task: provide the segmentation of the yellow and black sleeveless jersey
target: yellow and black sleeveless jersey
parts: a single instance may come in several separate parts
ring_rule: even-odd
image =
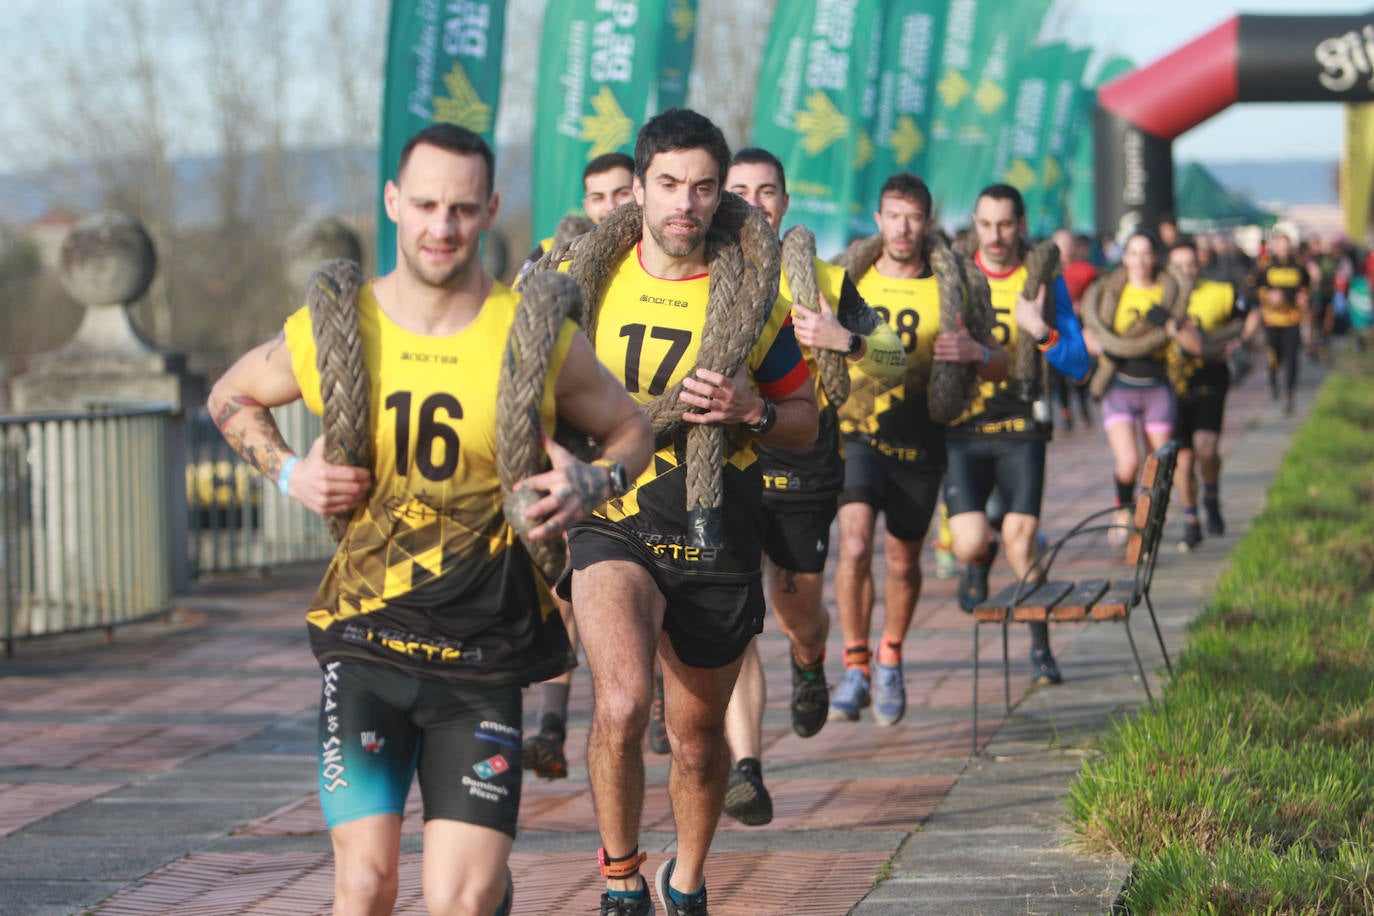
[[[840,428],[844,436],[862,438],[883,454],[904,463],[940,469],[945,464],[945,427],[930,419],[926,395],[933,360],[934,342],[939,332],[940,306],[937,280],[928,268],[924,276],[913,279],[885,277],[872,267],[856,282],[859,293],[892,328],[905,355],[905,370],[899,375],[879,378],[855,364],[850,367],[851,395],[840,411]]]
[[[1139,326],[1147,324],[1145,316],[1151,309],[1161,305],[1163,301],[1163,289],[1158,283],[1144,288],[1127,283],[1124,287],[1113,317],[1113,331],[1120,337],[1129,336],[1133,329],[1139,330]],[[1171,344],[1166,343],[1152,353],[1145,356],[1132,358],[1116,358],[1118,374],[1140,379],[1164,379],[1166,374],[1166,362]]]
[[[758,572],[761,554],[761,477],[756,440],[737,426],[727,426],[724,450],[724,547],[705,550],[689,547],[686,506],[685,429],[679,429],[670,442],[657,450],[649,466],[624,496],[610,501],[595,513],[603,526],[652,553],[657,563],[678,572],[731,580]],[[676,384],[695,367],[706,318],[709,281],[707,274],[676,281],[651,276],[642,266],[637,245],[613,269],[597,315],[595,348],[597,355],[642,406]],[[791,394],[811,381],[792,328],[789,302],[779,295],[759,339],[746,358],[746,369],[754,385],[764,397],[776,398]]]
[[[1298,303],[1298,293],[1309,286],[1309,276],[1302,265],[1289,261],[1270,260],[1261,264],[1251,282],[1258,291],[1264,326],[1269,327],[1290,327],[1300,325],[1302,318],[1302,310]],[[1282,294],[1282,304],[1269,304],[1267,290],[1279,290]]]
[[[987,435],[1040,439],[1047,437],[1045,431],[1033,419],[1032,404],[1037,394],[1036,380],[1019,380],[1010,376],[1002,382],[982,381],[977,395],[966,412],[950,426],[950,437],[964,438]],[[974,260],[987,277],[990,288],[994,319],[993,333],[1014,359],[1020,330],[1015,318],[1016,300],[1025,287],[1027,272],[1023,265],[1002,273],[989,270],[975,253]]]
[[[827,504],[837,496],[844,484],[844,462],[837,409],[826,399],[813,351],[803,345],[802,350],[814,380],[819,411],[819,434],[812,448],[798,451],[760,446],[765,506],[777,502],[794,508],[807,504]],[[899,339],[888,324],[880,324],[866,338],[866,348],[863,358],[848,363],[851,376],[859,375],[870,380],[890,378],[899,380],[905,369],[906,358]],[[858,290],[841,267],[816,259],[815,275],[821,294],[838,314],[862,304]],[[781,295],[790,301],[794,298],[785,272],[781,279]]]
[[[497,282],[473,323],[455,335],[434,337],[411,333],[395,325],[380,308],[369,282],[359,293],[360,333],[370,385],[375,481],[367,502],[355,514],[307,614],[312,646],[321,662],[344,657],[364,657],[438,680],[528,683],[568,669],[571,659],[567,638],[543,580],[503,516],[496,464],[496,394],[500,366],[519,297]],[[293,368],[308,407],[319,415],[323,409],[310,314],[304,307],[287,319],[285,331]],[[550,431],[555,420],[554,385],[576,327],[568,321],[560,332],[540,413]]]
[[[1188,307],[1189,316],[1203,334],[1211,333],[1225,325],[1240,314],[1234,288],[1230,283],[1198,278],[1191,294]],[[1225,359],[1206,360],[1183,353],[1176,342],[1169,349],[1169,361],[1177,364],[1173,375],[1178,381],[1176,386],[1180,396],[1197,397],[1225,387],[1229,382],[1229,372]]]

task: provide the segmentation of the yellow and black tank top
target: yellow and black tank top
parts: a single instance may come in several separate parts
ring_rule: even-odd
[[[1154,308],[1163,303],[1163,289],[1158,283],[1145,287],[1127,283],[1124,287],[1113,316],[1113,332],[1121,337],[1126,337],[1142,326],[1148,326],[1145,316]],[[1113,356],[1117,363],[1116,380],[1129,384],[1143,382],[1158,383],[1166,379],[1166,363],[1171,344],[1166,343],[1151,353],[1144,356],[1126,358]]]
[[[1298,292],[1309,285],[1309,277],[1302,265],[1287,261],[1273,260],[1259,267],[1252,284],[1258,288],[1264,326],[1270,327],[1292,327],[1301,324],[1302,312],[1298,302]],[[1266,294],[1267,290],[1279,290],[1282,294],[1282,302],[1271,305]]]
[[[681,429],[659,449],[629,492],[597,509],[596,518],[580,524],[593,526],[647,553],[654,563],[680,573],[731,581],[755,575],[760,567],[762,515],[761,480],[757,440],[737,426],[726,427],[723,475],[724,546],[718,550],[689,547],[686,506],[685,429]],[[643,268],[636,245],[614,267],[602,298],[596,325],[595,349],[599,359],[619,378],[638,404],[645,405],[676,384],[695,367],[706,318],[709,283],[708,274],[680,280],[657,278]],[[778,399],[810,383],[810,375],[796,341],[790,318],[790,303],[779,295],[757,342],[746,357],[746,368],[754,386],[764,396]]]
[[[394,324],[380,308],[369,282],[359,293],[359,323],[370,387],[375,482],[366,504],[357,510],[307,614],[312,647],[321,662],[350,657],[375,660],[425,677],[451,682],[529,683],[568,669],[571,661],[567,638],[544,581],[503,516],[496,464],[496,398],[500,364],[520,297],[497,282],[473,323],[454,335],[435,337],[411,333]],[[303,307],[286,320],[285,333],[296,377],[308,407],[319,415],[323,408],[309,311]],[[576,327],[567,321],[559,335],[540,412],[544,426],[552,431],[555,416],[554,385]]]
[[[992,435],[1023,439],[1045,439],[1048,432],[1033,420],[1032,405],[1038,393],[1036,380],[1019,380],[1010,376],[1000,383],[983,380],[976,396],[967,411],[950,426],[949,435],[956,438]],[[975,253],[975,262],[988,278],[994,315],[993,334],[1014,359],[1020,330],[1015,318],[1016,300],[1025,287],[1027,272],[1023,265],[1001,273],[992,271],[982,264],[981,258]]]
[[[819,432],[816,443],[808,450],[787,450],[762,445],[760,449],[766,506],[777,504],[796,509],[812,505],[829,506],[844,487],[844,461],[837,408],[827,400],[819,374],[814,351],[803,345],[802,350],[814,380],[819,412]],[[899,340],[889,324],[880,324],[867,336],[864,356],[856,361],[846,361],[850,376],[868,380],[900,377],[905,370],[906,358]],[[819,291],[837,314],[862,304],[861,295],[842,267],[817,259],[814,268]],[[790,301],[794,298],[785,272],[781,280],[781,295]]]
[[[840,410],[840,425],[843,436],[864,440],[883,454],[902,463],[937,469],[945,466],[945,427],[930,419],[926,393],[933,361],[934,341],[939,332],[940,306],[937,280],[928,268],[924,276],[912,279],[885,277],[872,267],[857,282],[858,291],[892,329],[905,355],[905,370],[899,375],[879,377],[857,365],[850,365],[851,394]]]
[[[1190,296],[1188,311],[1190,317],[1204,335],[1216,331],[1237,316],[1237,303],[1234,288],[1230,283],[1198,278]],[[1229,383],[1229,372],[1225,359],[1206,360],[1183,353],[1175,341],[1169,352],[1169,360],[1177,364],[1173,376],[1177,380],[1176,389],[1181,396],[1198,397],[1225,388]]]

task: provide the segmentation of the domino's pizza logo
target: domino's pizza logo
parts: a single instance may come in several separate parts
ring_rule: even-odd
[[[511,766],[502,755],[498,754],[472,765],[474,770],[482,779],[489,779],[508,770]]]

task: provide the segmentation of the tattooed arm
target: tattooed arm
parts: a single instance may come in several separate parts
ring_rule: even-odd
[[[632,483],[647,465],[654,449],[650,424],[620,382],[598,361],[588,340],[578,331],[573,338],[555,387],[558,416],[577,429],[586,433],[598,443],[603,460],[623,464],[628,480]],[[608,468],[583,462],[547,438],[544,444],[554,469],[528,478],[516,486],[532,486],[549,494],[526,510],[527,517],[547,520],[531,534],[536,539],[561,535],[569,525],[589,514],[611,496]]]
[[[292,402],[302,396],[282,331],[274,337],[243,355],[213,386],[207,403],[211,417],[230,445],[250,464],[274,482],[279,480],[284,463],[293,456],[271,413],[271,408]],[[317,440],[293,469],[289,478],[289,494],[320,515],[330,515],[352,508],[363,498],[370,483],[370,473],[364,469],[331,465],[323,460],[322,438]]]

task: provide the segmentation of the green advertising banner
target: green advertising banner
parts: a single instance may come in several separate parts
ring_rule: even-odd
[[[1028,199],[1029,227],[1032,235],[1043,236],[1068,225],[1067,200],[1070,178],[1069,168],[1074,153],[1083,102],[1082,78],[1092,51],[1087,48],[1075,50],[1065,45],[1050,88],[1048,113],[1043,127],[1042,148],[1042,164],[1034,209]]]
[[[1093,129],[1093,113],[1096,107],[1096,87],[1135,69],[1133,62],[1123,57],[1115,57],[1105,61],[1091,81],[1091,88],[1084,87],[1079,104],[1079,120],[1071,132],[1075,139],[1072,162],[1073,166],[1069,191],[1071,222],[1072,228],[1079,232],[1093,232],[1095,225],[1095,177]]]
[[[935,201],[937,219],[947,227],[967,225],[978,190],[998,179],[992,172],[1002,126],[1010,120],[1010,87],[1018,64],[1030,51],[1050,0],[950,0],[931,129],[934,142],[927,176]]]
[[[492,143],[500,88],[506,5],[505,0],[470,0],[440,3],[435,0],[392,0],[384,85],[379,168],[383,180],[394,177],[401,150],[412,135],[432,123],[452,123],[467,127]],[[379,196],[377,228],[376,274],[383,275],[395,267],[396,250],[395,229]]]
[[[659,46],[665,32],[664,0],[558,0],[547,5],[543,24],[533,143],[533,229],[535,241],[553,235],[560,217],[577,208],[582,196],[581,175],[586,163],[602,154],[618,151],[632,155],[638,128],[655,110],[659,72]]]
[[[818,253],[825,258],[843,249],[849,238],[848,221],[856,195],[857,171],[871,152],[862,148],[863,111],[872,108],[876,89],[868,80],[874,65],[871,49],[874,37],[881,33],[882,0],[793,0],[777,9],[766,43],[755,105],[753,143],[774,153],[785,165],[790,202],[787,224],[803,224],[815,233]]]
[[[1021,191],[1030,214],[1030,197],[1040,188],[1041,180],[1043,130],[1049,104],[1050,87],[1055,81],[1064,45],[1054,44],[1037,48],[1019,62],[1017,73],[1011,81],[1011,103],[1008,109],[1009,119],[1001,125],[990,180],[1006,182]]]
[[[873,161],[865,170],[859,194],[863,210],[864,235],[873,232],[873,224],[868,214],[877,209],[879,190],[888,177],[897,172],[910,172],[924,178],[930,149],[931,116],[936,73],[944,39],[947,0],[888,0],[885,16],[877,83],[877,103],[872,125]]]
[[[697,15],[697,0],[668,0],[664,9],[664,28],[658,51],[658,76],[655,112],[685,105],[695,46]]]

